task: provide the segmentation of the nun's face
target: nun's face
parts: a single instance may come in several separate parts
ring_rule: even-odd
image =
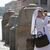
[[[38,15],[39,17],[43,17],[43,12],[42,11],[38,11]]]
[[[44,12],[44,15],[47,16],[47,12]]]

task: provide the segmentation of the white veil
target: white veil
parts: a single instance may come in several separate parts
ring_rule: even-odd
[[[38,11],[42,9],[41,7],[37,7],[37,8],[34,12],[32,18],[31,30],[31,34],[34,35],[32,34],[37,34],[37,31],[35,28],[36,31],[34,31],[35,20],[38,14]]]

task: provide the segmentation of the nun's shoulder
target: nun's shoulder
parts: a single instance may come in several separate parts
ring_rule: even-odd
[[[49,15],[48,17],[47,15],[44,20],[46,20],[50,19]]]
[[[50,16],[48,16],[47,19],[50,20]]]

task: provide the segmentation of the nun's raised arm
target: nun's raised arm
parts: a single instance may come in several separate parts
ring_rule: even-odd
[[[38,10],[35,10],[32,16],[32,20],[31,29],[31,34],[33,34],[34,36],[35,32],[34,34],[35,30],[34,29],[35,25],[35,21],[38,14]]]

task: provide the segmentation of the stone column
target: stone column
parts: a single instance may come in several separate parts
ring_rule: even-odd
[[[10,35],[9,40],[10,46],[10,50],[15,50],[15,31],[16,29],[12,26],[10,29]]]
[[[9,35],[10,37],[9,33],[10,29],[9,24],[8,22],[5,26],[5,36],[6,34],[5,39],[5,45],[7,46],[8,45],[9,47]]]
[[[18,27],[16,29],[16,48],[17,46],[16,50],[27,50],[29,47],[29,50],[33,50],[34,50],[34,47],[32,47],[32,43],[28,48],[27,45],[27,39],[31,38],[31,23],[32,19],[31,21],[32,17],[32,16],[34,9],[30,9],[33,8],[32,6],[28,7],[30,6],[26,7],[26,9],[24,8],[20,11],[19,16]],[[30,43],[29,42],[29,44],[30,44]],[[33,48],[33,49],[32,49],[32,48]]]
[[[15,41],[17,41],[15,39],[16,27],[18,23],[18,17],[16,13],[12,15],[9,20],[10,31],[9,32],[10,35],[9,38],[10,50],[15,50],[15,43],[16,45]]]
[[[50,11],[50,0],[47,0],[47,5],[48,9],[47,7],[48,11]]]
[[[41,6],[40,0],[38,0],[38,6]]]
[[[4,25],[4,20],[2,20],[2,41],[5,41],[5,36]]]
[[[9,28],[10,27],[6,26],[9,22],[9,19],[12,14],[14,14],[14,12],[9,10],[9,11],[4,13],[3,17],[3,21],[2,25],[3,31],[2,35],[3,37],[3,42],[4,40],[6,45],[7,41],[8,40],[10,40],[6,38],[9,38],[8,32],[9,34]],[[8,35],[8,36],[7,36],[7,35]]]

